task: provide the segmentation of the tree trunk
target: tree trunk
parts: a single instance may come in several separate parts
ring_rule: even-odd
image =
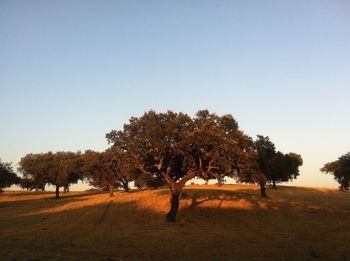
[[[59,190],[60,186],[58,185],[56,185],[56,198],[59,199],[60,198],[59,194]]]
[[[181,191],[182,190],[174,192],[171,189],[170,194],[170,210],[167,214],[166,216],[167,222],[174,222],[176,221],[176,217],[179,207],[179,199]]]
[[[222,186],[222,182],[221,178],[217,178],[217,185],[218,187]]]
[[[70,192],[69,191],[69,186],[64,186],[64,193]]]
[[[260,182],[260,188],[261,196],[265,198],[268,197],[266,195],[266,191],[265,182]]]
[[[276,185],[276,181],[274,179],[273,181],[273,189],[277,189]]]
[[[108,185],[109,195],[109,197],[113,197],[114,195],[113,186],[110,182]]]
[[[128,192],[129,190],[128,182],[126,181],[124,182],[123,180],[122,183],[124,191]]]

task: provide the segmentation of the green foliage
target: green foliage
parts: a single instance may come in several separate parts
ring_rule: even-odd
[[[195,177],[207,180],[212,178],[221,180],[225,176],[234,176],[245,171],[249,157],[249,151],[253,144],[250,138],[238,129],[238,124],[231,115],[219,116],[209,113],[206,109],[198,112],[193,119],[186,114],[169,111],[165,113],[147,112],[139,118],[132,117],[127,125],[126,123],[122,131],[113,130],[105,136],[114,151],[126,152],[134,157],[137,168],[151,179],[155,178],[162,179],[170,187],[172,206],[167,221],[174,221],[178,206],[178,197],[185,183]]]
[[[67,187],[71,184],[77,183],[79,179],[82,179],[81,171],[82,163],[82,159],[80,151],[76,153],[72,152],[59,152],[55,153],[51,152],[35,154],[28,154],[22,158],[19,164],[19,169],[23,174],[25,178],[29,179],[36,188],[44,188],[46,183],[49,183],[56,186],[56,197],[59,197],[59,186]]]
[[[168,183],[177,182],[184,178],[187,180],[196,176],[200,177],[204,179],[217,178],[221,176],[232,176],[239,170],[244,170],[244,154],[246,154],[247,147],[251,145],[251,139],[239,130],[236,122],[231,115],[227,115],[220,117],[205,110],[198,112],[195,118],[191,118],[186,114],[169,111],[166,113],[157,113],[153,111],[146,112],[141,118],[131,118],[129,124],[125,124],[123,131],[118,131],[114,130],[107,134],[106,137],[114,150],[127,151],[135,157],[137,163],[142,171],[150,176],[158,176],[164,179]]]
[[[45,186],[48,182],[48,179],[46,171],[44,164],[44,154],[42,153],[38,154],[34,154],[30,153],[20,159],[18,171],[20,171],[24,177],[26,179],[31,181],[31,184],[37,188],[41,186]]]
[[[135,167],[133,163],[133,158],[126,154],[128,153],[115,150],[108,150],[104,152],[97,152],[89,150],[84,153],[83,158],[83,165],[82,170],[85,176],[89,181],[92,186],[98,187],[102,189],[107,186],[114,188],[117,187],[121,187],[128,192],[128,183],[134,180],[136,176]]]
[[[1,158],[0,160],[0,191],[1,191],[5,188],[15,184],[19,184],[20,180],[16,173],[15,174],[10,163],[2,162]]]
[[[270,140],[269,137],[266,137],[258,135],[255,145],[257,154],[257,162],[261,172],[262,172],[265,177],[267,182],[272,183],[275,188],[276,183],[286,182],[295,179],[299,176],[299,168],[303,163],[301,156],[295,153],[284,154],[280,151],[276,151],[275,146]]]
[[[321,169],[322,172],[327,173],[334,175],[334,179],[338,182],[340,186],[339,188],[342,190],[348,190],[350,186],[350,152],[348,152],[348,153],[338,158],[338,160],[331,162],[325,164]]]

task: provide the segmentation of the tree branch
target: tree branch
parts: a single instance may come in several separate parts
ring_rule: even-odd
[[[163,166],[163,155],[162,157],[161,155],[160,160],[158,164],[154,164],[154,165],[158,170],[162,170],[161,169]]]
[[[145,174],[153,176],[153,174],[145,169],[144,165],[143,164],[139,164],[139,169]]]
[[[186,176],[185,176],[178,181],[178,182],[176,183],[182,187],[186,184],[186,182],[190,180],[196,176],[198,172],[196,171],[190,170],[192,171],[188,171]]]

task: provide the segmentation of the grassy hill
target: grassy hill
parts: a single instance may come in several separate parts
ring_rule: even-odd
[[[177,223],[167,224],[164,216],[168,208],[168,191],[164,189],[126,192],[117,192],[113,199],[109,199],[106,193],[71,192],[66,194],[59,200],[53,199],[53,193],[27,192],[5,192],[0,195],[0,243],[2,260],[311,260],[315,259],[332,260],[350,260],[350,193],[327,189],[292,187],[281,187],[276,190],[268,190],[268,199],[261,198],[257,187],[245,185],[205,186],[187,186],[182,195]]]

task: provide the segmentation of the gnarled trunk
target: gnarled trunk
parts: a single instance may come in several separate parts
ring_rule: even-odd
[[[171,189],[170,194],[170,209],[166,216],[167,222],[174,222],[176,221],[176,217],[179,207],[179,199],[181,191],[182,190],[174,192]]]
[[[179,201],[181,192],[187,181],[192,180],[190,179],[194,178],[197,173],[196,171],[189,171],[186,176],[177,181],[176,181],[170,177],[170,168],[168,168],[164,176],[165,180],[168,184],[170,189],[170,209],[166,216],[167,223],[168,222],[174,222],[176,221],[176,217],[179,207]]]
[[[68,186],[64,186],[64,193],[70,192],[69,191],[69,186],[67,185]]]
[[[60,186],[58,185],[56,185],[56,192],[55,190],[56,194],[56,198],[59,199],[60,198],[59,194],[59,190]]]
[[[265,198],[268,197],[266,195],[266,191],[265,182],[260,182],[260,188],[261,196]]]
[[[109,193],[109,197],[113,197],[114,195],[114,191],[113,184],[109,183],[108,186]]]

